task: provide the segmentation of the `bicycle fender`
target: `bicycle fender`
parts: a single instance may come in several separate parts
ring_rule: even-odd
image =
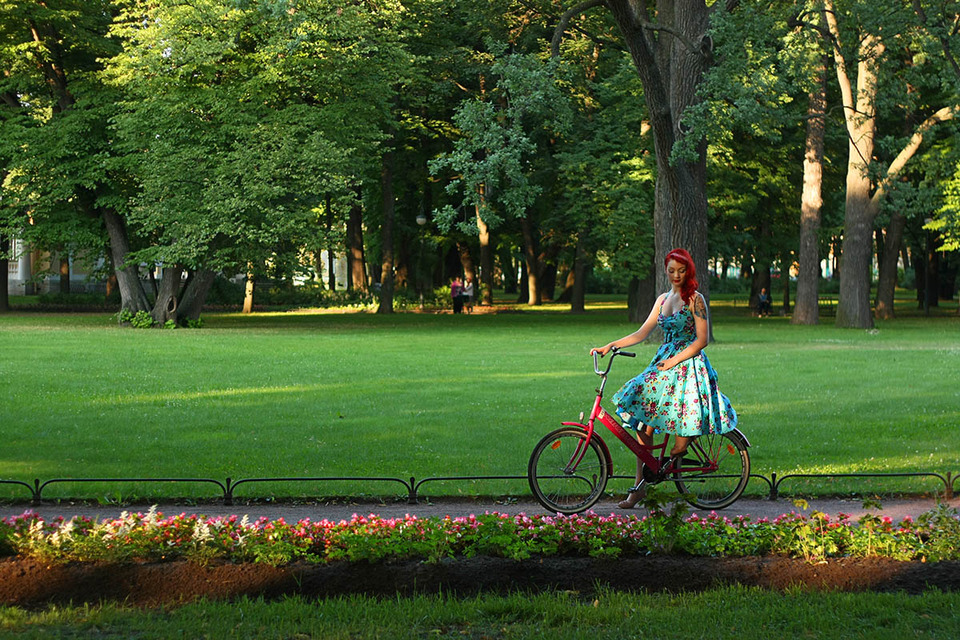
[[[595,430],[590,440],[597,440],[604,455],[609,471],[609,475],[613,476],[613,462],[611,453],[606,443],[600,435]],[[577,422],[561,422],[562,426],[567,426],[578,427],[586,431],[588,430],[588,426]]]
[[[743,441],[748,448],[752,446],[751,445],[749,441],[745,435],[739,430],[739,429],[735,428],[731,431],[735,433],[736,433]]]

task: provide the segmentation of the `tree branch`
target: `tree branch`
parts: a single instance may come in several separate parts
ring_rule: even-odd
[[[690,53],[702,55],[701,48],[694,45],[694,43],[682,34],[671,28],[661,25],[657,25],[643,21],[642,20],[641,25],[645,30],[656,31],[663,31],[672,35],[683,43]]]
[[[567,26],[572,18],[576,15],[601,5],[605,5],[605,0],[585,0],[585,1],[569,9],[563,13],[555,29],[551,42],[551,57],[558,57],[560,53],[560,44]]]
[[[923,141],[925,133],[934,126],[942,122],[953,119],[956,115],[960,114],[960,107],[956,106],[943,107],[918,126],[908,142],[891,164],[882,180],[878,183],[877,188],[872,198],[873,202],[878,202],[890,184],[899,174],[908,161],[912,158]]]

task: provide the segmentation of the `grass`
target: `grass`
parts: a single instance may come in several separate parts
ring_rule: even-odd
[[[588,349],[631,332],[621,300],[606,298],[594,301],[586,315],[572,316],[558,306],[527,313],[483,315],[285,313],[208,315],[204,330],[146,331],[118,328],[110,315],[17,313],[0,316],[0,479],[24,480],[81,477],[193,477],[388,476],[397,478],[470,475],[525,475],[528,453],[542,434],[590,409],[595,381]],[[937,318],[916,317],[905,300],[903,318],[878,324],[874,331],[791,326],[786,318],[754,319],[720,295],[714,303],[714,343],[706,350],[751,442],[754,473],[960,472],[960,390],[956,375],[960,344],[960,319],[944,307]],[[58,483],[45,489],[43,497],[95,497],[104,499],[220,496],[219,491],[200,485]],[[239,488],[238,496],[394,495],[403,491],[395,483],[257,483]],[[943,484],[931,479],[860,480],[792,480],[782,491],[809,494],[933,491]],[[433,482],[421,488],[425,495],[529,494],[525,481]],[[638,345],[639,359],[617,361],[609,386],[611,391],[646,365],[657,345]],[[633,473],[629,454],[610,437],[617,474]],[[27,498],[24,488],[0,484],[0,498]],[[765,482],[752,481],[748,493],[766,494]]]
[[[39,612],[0,606],[0,632],[25,639],[53,637],[142,638],[200,637],[207,638],[315,638],[360,640],[370,638],[484,638],[617,639],[633,637],[683,639],[706,638],[747,640],[777,637],[898,639],[908,637],[954,639],[960,634],[960,593],[929,592],[916,596],[893,593],[821,593],[793,590],[786,593],[739,587],[727,587],[701,593],[662,594],[603,591],[588,597],[574,592],[498,595],[458,598],[447,594],[383,599],[355,596],[308,601],[295,598],[271,601],[245,599],[229,603],[201,602],[174,608],[144,611],[113,605],[90,607],[51,607]]]

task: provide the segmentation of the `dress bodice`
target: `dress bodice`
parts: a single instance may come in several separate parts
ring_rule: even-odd
[[[687,303],[674,313],[668,316],[662,313],[662,301],[658,317],[658,324],[663,332],[664,338],[664,344],[672,343],[681,349],[696,340],[696,329],[693,315]]]

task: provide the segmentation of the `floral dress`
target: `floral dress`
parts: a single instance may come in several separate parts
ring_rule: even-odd
[[[626,383],[613,397],[619,415],[627,428],[638,429],[643,425],[654,427],[655,432],[690,437],[714,433],[726,433],[737,426],[737,415],[728,398],[718,391],[716,372],[703,352],[678,364],[669,370],[659,371],[656,365],[680,352],[697,339],[694,318],[688,304],[670,316],[663,316],[661,300],[658,323],[664,333],[664,342],[647,368],[636,377]]]

